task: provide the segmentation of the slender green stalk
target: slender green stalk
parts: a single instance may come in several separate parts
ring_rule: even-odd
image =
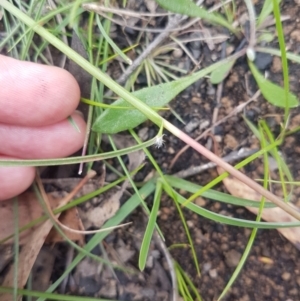
[[[183,214],[182,210],[179,205],[176,198],[176,194],[173,193],[173,190],[169,184],[157,163],[154,159],[153,157],[147,149],[144,149],[145,152],[147,156],[153,165],[163,181],[164,187],[168,189],[170,193],[169,194],[172,199],[173,199],[177,210],[180,216],[181,221],[185,231],[188,241],[190,245],[194,260],[196,269],[199,276],[200,276],[200,270],[196,252],[195,247],[192,240],[186,221]],[[133,130],[130,130],[131,134],[138,143],[140,143],[141,142],[139,138]],[[161,142],[156,144],[160,147],[162,143],[163,144],[162,136],[162,132],[163,128],[161,128],[159,134],[157,135],[161,135]]]
[[[157,137],[152,139],[138,145],[133,146],[119,150],[100,154],[84,156],[55,159],[40,159],[32,160],[10,159],[0,159],[0,166],[44,166],[63,165],[74,164],[84,162],[92,162],[106,159],[124,155],[150,146],[156,143]]]
[[[255,50],[259,52],[267,53],[281,57],[281,51],[277,49],[265,47],[255,47]],[[296,54],[290,52],[286,52],[287,59],[291,60],[297,63],[300,63],[300,56]]]
[[[110,299],[102,299],[97,298],[87,297],[72,296],[64,294],[56,294],[58,293],[53,294],[48,292],[41,292],[22,289],[18,289],[17,291],[19,295],[36,297],[40,297],[48,300],[69,301],[114,301]],[[7,287],[0,287],[0,293],[11,293],[13,292],[13,288]]]
[[[285,228],[300,227],[300,221],[294,222],[280,222],[276,223],[272,222],[258,222],[235,218],[230,217],[210,211],[194,204],[195,203],[189,203],[186,207],[197,214],[202,216],[215,222],[218,222],[224,224],[241,227],[249,228],[272,229]],[[167,190],[169,189],[165,187],[166,192],[173,198],[175,193],[178,203],[182,205],[187,200],[180,195],[180,194],[173,190],[173,191]]]
[[[278,150],[276,146],[275,149],[273,149],[271,153],[276,161],[277,163],[281,185],[282,189],[283,197],[286,203],[288,201],[288,197],[287,188],[285,182],[285,177],[281,162],[282,162],[282,159],[278,152]],[[260,131],[262,136],[263,133],[264,132],[267,136],[270,143],[275,143],[274,138],[266,122],[267,121],[261,120],[259,123],[260,127],[264,130],[260,130]],[[265,138],[264,139],[263,135],[261,141],[265,143],[263,144],[266,145]]]
[[[237,267],[236,268],[232,276],[223,291],[218,299],[218,301],[220,301],[225,295],[233,284],[235,280],[236,280],[244,265],[249,255],[255,239],[258,229],[259,228],[253,228],[248,242],[246,247]],[[264,152],[264,161],[263,159],[264,165],[264,187],[266,190],[268,186],[269,170],[269,165],[268,154]],[[258,223],[261,219],[266,199],[262,196],[260,203],[260,205],[256,220]],[[264,140],[264,135],[262,126],[260,126],[260,136],[262,137],[261,142],[261,148],[264,149],[267,145],[267,143],[265,139]]]
[[[127,64],[131,65],[132,63],[132,62],[113,41],[109,36],[104,27],[102,25],[99,17],[97,14],[96,21],[98,26],[105,40],[115,51]]]
[[[14,198],[13,203],[14,223],[14,261],[13,286],[14,284],[13,291],[13,301],[17,301],[18,297],[18,291],[17,293],[18,287],[18,279],[19,259],[19,230],[18,232],[19,224],[19,213],[18,202],[17,198]]]
[[[288,122],[289,112],[288,98],[289,96],[289,75],[287,59],[285,43],[283,30],[281,20],[280,9],[279,4],[277,0],[273,0],[273,11],[276,23],[276,27],[278,35],[278,39],[280,47],[282,66],[282,70],[284,83],[285,97],[286,102],[285,103],[285,112],[284,121],[285,125]],[[286,127],[287,126],[283,126],[283,131],[285,131]]]

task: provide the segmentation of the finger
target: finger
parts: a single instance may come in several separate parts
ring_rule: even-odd
[[[35,169],[32,167],[0,167],[0,201],[4,200],[9,199],[23,192],[30,186],[34,179],[35,175]],[[3,158],[3,156],[0,157]]]
[[[72,75],[65,70],[57,67],[44,65],[22,61],[0,55],[0,122],[3,123],[30,126],[40,126],[52,124],[62,120],[71,114],[77,107],[80,97],[80,92],[78,84]]]
[[[77,151],[82,147],[84,140],[86,124],[80,115],[75,112],[72,116],[74,122],[78,128],[78,129],[68,120],[66,119],[55,124],[42,127],[26,127],[4,124],[0,124],[0,139],[3,143],[0,143],[0,154],[27,159],[52,158],[65,157]]]

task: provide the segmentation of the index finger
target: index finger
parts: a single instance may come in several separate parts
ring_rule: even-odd
[[[79,102],[80,96],[79,86],[73,76],[65,70],[57,67],[22,61],[0,55],[0,122],[10,124],[32,126],[43,126],[55,123],[64,119],[72,113],[76,108]]]

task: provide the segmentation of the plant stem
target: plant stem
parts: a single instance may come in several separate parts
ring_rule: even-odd
[[[252,1],[250,0],[245,0],[245,3],[247,7],[249,18],[250,29],[249,44],[249,48],[254,49],[256,42],[256,21],[255,12]]]

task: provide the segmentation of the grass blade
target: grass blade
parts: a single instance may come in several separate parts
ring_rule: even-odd
[[[235,62],[235,60],[230,61],[226,62],[221,66],[221,67],[215,70],[211,73],[210,80],[212,84],[218,84],[224,80],[228,75]]]
[[[286,101],[286,89],[284,89],[266,79],[258,70],[254,64],[248,60],[248,63],[252,73],[260,89],[262,94],[267,101],[275,106],[286,108],[287,105],[289,109],[290,108],[296,107],[300,104],[297,98],[293,93],[288,92],[288,97]]]
[[[160,203],[160,201],[162,190],[162,183],[158,179],[157,183],[154,197],[153,202],[153,206],[150,214],[149,219],[143,239],[140,251],[139,260],[139,267],[141,271],[143,271],[146,265],[151,239],[155,228],[157,215]]]
[[[168,10],[169,11],[184,15],[186,15],[192,17],[198,17],[208,21],[214,23],[221,25],[229,29],[230,31],[235,32],[235,30],[227,21],[224,17],[219,14],[215,13],[211,13],[204,9],[198,6],[193,2],[190,0],[155,0],[160,6]]]

